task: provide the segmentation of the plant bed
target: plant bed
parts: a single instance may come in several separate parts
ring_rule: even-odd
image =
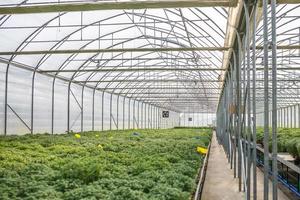
[[[212,131],[208,129],[169,129],[165,130],[135,130],[119,131],[87,132],[77,135],[73,134],[57,135],[49,135],[45,134],[37,135],[13,136],[0,137],[0,199],[82,199],[141,200],[145,199],[150,200],[180,200],[189,199],[196,187],[196,180],[198,169],[204,158],[196,152],[197,146],[207,147]]]
[[[300,164],[300,128],[278,128],[277,138],[278,148],[278,152],[287,152],[295,158],[295,164],[299,166]],[[261,144],[263,147],[263,136],[264,130],[262,127],[258,127],[260,128],[257,128],[257,143]],[[271,131],[270,129],[269,145],[268,143],[269,146],[270,152],[272,148],[272,136]]]

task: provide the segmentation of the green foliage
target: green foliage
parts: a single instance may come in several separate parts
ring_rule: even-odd
[[[300,159],[300,129],[298,128],[278,128],[277,139],[278,147],[278,151],[281,152],[287,152],[289,153],[297,159]],[[262,127],[258,127],[257,130],[257,142],[261,144],[263,144],[263,140],[264,130]],[[271,151],[272,145],[271,147],[272,143],[271,130],[270,128],[269,147]]]
[[[80,133],[80,143],[73,133],[58,135],[51,135],[47,134],[0,137],[0,199],[18,199],[22,200],[49,199],[53,200],[58,199],[77,200],[75,199],[142,200],[178,200],[189,199],[196,186],[195,180],[198,169],[203,159],[196,151],[197,146],[207,146],[211,137],[211,129],[169,129],[165,130],[139,130],[137,134],[133,134],[136,130],[118,131],[90,132]]]

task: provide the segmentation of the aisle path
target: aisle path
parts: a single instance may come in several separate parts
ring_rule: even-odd
[[[210,156],[208,162],[207,172],[202,195],[202,200],[241,200],[245,199],[244,193],[238,191],[238,179],[233,179],[233,170],[231,170],[226,158],[225,153],[221,145],[218,144],[215,133],[214,132],[211,145]],[[259,200],[263,200],[263,174],[260,169],[257,169],[257,187],[258,185],[257,198]],[[289,200],[289,198],[280,190],[278,190],[278,200]],[[272,185],[270,180],[269,183],[270,193],[269,200],[272,196]]]
[[[210,152],[210,156],[208,162],[206,178],[204,184],[202,196],[201,200],[240,200],[244,199],[244,193],[238,191],[238,179],[233,179],[233,171],[231,170],[226,158],[225,153],[223,150],[222,146],[217,143],[215,132],[213,135]]]

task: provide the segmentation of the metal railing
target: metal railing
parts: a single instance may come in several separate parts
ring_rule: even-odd
[[[281,158],[282,157],[277,157],[278,179],[278,180],[292,192],[295,194],[300,198],[300,168],[294,164]],[[259,147],[257,147],[257,160],[258,166],[264,166],[264,156],[263,149]],[[270,159],[269,165],[269,169],[270,169],[269,173],[272,174],[272,162]],[[271,155],[269,155],[270,157],[271,159]]]

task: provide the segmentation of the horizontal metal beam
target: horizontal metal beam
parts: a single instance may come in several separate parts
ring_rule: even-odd
[[[170,51],[174,52],[183,51],[226,51],[230,49],[230,47],[180,47],[176,48],[168,47],[164,47],[160,48],[123,48],[101,49],[75,49],[53,50],[38,50],[28,51],[30,50],[24,51],[4,51],[0,52],[0,55],[30,55],[49,54],[69,54],[90,53],[102,53],[123,52],[166,52]],[[277,46],[277,49],[300,49],[300,45],[285,45],[283,46]],[[263,49],[263,47],[258,45],[257,49]]]
[[[41,27],[39,25],[31,24],[27,24],[25,25],[11,25],[1,26],[0,29],[36,29]],[[71,28],[82,27],[82,25],[80,22],[75,24],[72,21],[72,24],[65,24],[67,23],[61,24],[50,24],[45,28]],[[157,24],[155,25],[168,23],[171,24],[182,23],[182,20],[173,20],[172,19],[165,21],[157,20],[151,21],[147,21],[147,25],[150,25]],[[132,25],[132,22],[121,21],[115,22],[114,20],[114,23],[106,22],[102,22],[100,23],[101,27],[106,26],[115,26]],[[200,19],[189,19],[189,22],[198,22],[211,21],[208,19],[202,19],[198,18]],[[169,37],[161,37],[161,39],[166,39],[187,38],[187,36],[180,36],[176,37],[172,36],[167,36]],[[65,41],[91,41],[91,39],[85,39],[81,38],[83,39],[69,39]],[[29,42],[44,42],[42,41],[49,42],[55,42],[59,40],[35,40]],[[135,25],[143,25],[146,23],[143,21],[135,21]],[[119,38],[114,38],[114,40],[127,40],[131,38],[121,37],[117,37]],[[192,36],[189,38],[203,38],[208,36],[204,35],[202,36]],[[99,23],[95,23],[97,24],[90,24],[89,27],[99,27]],[[107,40],[111,40],[111,38],[99,38],[100,41]]]
[[[92,81],[73,81],[76,83],[102,83],[119,82],[127,82],[125,83],[132,82],[194,82],[198,83],[211,82],[223,82],[219,80],[201,80],[201,81],[198,79],[165,79],[147,79],[143,80],[139,79],[130,80],[126,79],[128,80],[121,79],[123,80],[110,80]]]
[[[203,99],[214,98],[218,99],[220,97],[218,96],[173,96],[175,95],[171,96],[166,96],[168,95],[162,96],[164,95],[158,96],[153,96],[149,95],[151,96],[131,96],[134,98],[139,98],[143,99],[148,98],[156,98],[154,99],[161,98],[176,99],[188,99],[192,98],[199,99]]]
[[[213,96],[204,97],[188,96],[183,97],[171,96],[145,96],[143,97],[138,97],[136,98],[143,99],[173,99],[171,100],[176,99],[182,99],[180,100],[189,99],[216,99],[220,98],[217,96],[213,97]]]
[[[179,57],[175,55],[169,54],[168,53],[168,57],[144,57],[140,56],[136,57],[132,57],[114,58],[112,60],[112,58],[90,59],[90,61],[94,63],[98,63],[108,61],[114,60],[115,61],[141,61],[154,60],[158,60],[160,61],[165,59],[180,60],[190,60],[194,61],[196,59],[192,57],[185,57],[187,58],[181,57]],[[76,58],[72,59],[68,59],[67,61],[68,61],[77,62],[75,61],[82,62],[87,60],[85,59],[83,59]],[[201,59],[210,59],[211,57],[202,56],[198,58]],[[196,66],[207,66],[207,64],[203,65],[204,64],[199,64]],[[126,56],[125,54],[124,56]]]
[[[188,94],[201,94],[212,95],[221,94],[219,93],[212,93],[196,92],[191,92],[191,93],[184,91],[186,92],[167,92],[163,91],[159,92],[151,92],[143,91],[145,92],[132,93],[134,92],[124,93],[126,92],[118,93],[120,95],[132,95],[130,94],[137,95],[145,95],[149,94],[147,95],[160,94],[181,94],[179,95]]]
[[[180,82],[205,83],[215,83],[224,82],[221,80],[208,80],[190,79],[146,79],[140,80],[142,79],[135,79],[131,80],[125,79],[127,80],[121,79],[123,80],[110,80],[92,81],[94,80],[86,81],[73,81],[76,83],[103,83],[118,82],[122,82],[126,83],[131,82],[129,83],[142,82],[146,83],[149,82]],[[279,79],[276,81],[281,82],[300,82],[300,79]],[[259,82],[263,82],[264,80],[262,79],[260,79],[255,81]],[[145,87],[147,87],[146,85]],[[278,89],[280,89],[279,87]]]
[[[189,67],[183,68],[172,68],[168,67],[152,68],[142,68],[144,66],[141,66],[141,68],[136,68],[137,67],[131,68],[125,68],[121,67],[113,68],[93,69],[89,69],[71,70],[66,69],[62,70],[41,70],[40,73],[56,73],[58,72],[63,73],[67,73],[74,72],[72,73],[79,72],[131,72],[138,71],[136,72],[143,71],[223,71],[226,69],[214,68],[187,68]]]
[[[131,72],[138,71],[136,72],[143,71],[225,71],[225,69],[217,68],[196,68],[200,66],[198,66],[194,65],[195,68],[190,68],[189,65],[185,66],[175,66],[174,64],[174,68],[170,68],[170,65],[167,66],[167,65],[159,67],[151,68],[149,65],[149,68],[142,68],[147,66],[140,65],[138,69],[135,65],[135,68],[130,68],[133,66],[127,66],[128,68],[123,67],[125,66],[113,68],[106,68],[107,66],[104,68],[96,69],[81,69],[77,70],[73,69],[51,70],[39,70],[39,73],[66,73],[85,72]],[[300,67],[280,67],[276,69],[279,70],[300,70]],[[255,70],[265,70],[262,68],[258,68]],[[176,68],[178,67],[185,67],[183,68]],[[243,69],[244,68],[240,69],[243,70]]]
[[[139,86],[135,87],[130,86],[126,87],[98,87],[98,89],[107,90],[122,90],[126,89],[131,90],[154,90],[158,89],[165,90],[184,90],[193,89],[197,90],[202,89],[214,89],[219,90],[223,88],[219,87],[201,87],[197,88],[183,87],[171,87],[167,86],[153,87],[149,87],[148,85],[143,87]],[[282,88],[278,88],[276,89],[285,90],[291,90],[300,89],[300,88],[284,87]],[[262,90],[265,88],[261,87],[257,87],[256,89],[260,89]],[[250,89],[252,89],[251,87]]]
[[[191,103],[195,104],[199,103],[199,105],[207,106],[203,103],[209,104],[208,103],[215,105],[218,103],[218,100],[196,100],[198,101],[192,100],[184,100],[174,101],[173,99],[171,103],[168,99],[164,100],[160,99],[155,99],[153,100],[140,100],[146,103],[152,102],[153,103],[164,103],[175,104],[173,105],[177,104],[182,103],[186,105],[188,108],[188,104],[192,104]]]
[[[174,52],[183,51],[225,51],[229,49],[229,47],[181,47],[175,48],[167,47],[164,47],[160,48],[122,48],[102,49],[74,49],[54,50],[37,50],[29,51],[31,50],[23,51],[12,51],[0,52],[0,55],[30,55],[49,54],[68,54],[89,53],[103,53],[124,52],[166,52],[170,51]]]
[[[300,70],[300,67],[277,67],[277,70],[284,70],[282,71],[289,70]],[[256,70],[262,71],[265,69],[263,68],[256,68]],[[241,70],[244,70],[244,68],[241,68]],[[249,69],[251,71],[254,69]],[[272,68],[269,68],[270,71]]]
[[[214,7],[218,6],[227,7],[232,7],[236,6],[237,2],[236,0],[175,0],[153,1],[134,1],[112,2],[106,2],[100,1],[96,2],[76,3],[60,3],[40,5],[33,5],[17,6],[19,7],[13,6],[0,7],[0,15],[13,14],[26,14],[39,13],[62,12],[87,11],[103,10],[107,10],[140,9],[144,9],[167,8],[174,8],[197,7]]]
[[[277,0],[276,3],[277,4],[299,4],[300,2],[300,0]],[[262,6],[262,1],[259,1],[258,4],[261,8]]]
[[[184,87],[179,88],[173,87],[174,88],[160,87],[122,87],[118,88],[110,87],[104,88],[106,87],[101,87],[97,89],[106,90],[126,90],[124,89],[133,90],[133,89],[140,90],[148,91],[151,90],[155,90],[159,89],[164,90],[187,90],[192,89],[196,90],[203,89],[222,89],[220,88],[188,88],[190,87],[182,88]]]

